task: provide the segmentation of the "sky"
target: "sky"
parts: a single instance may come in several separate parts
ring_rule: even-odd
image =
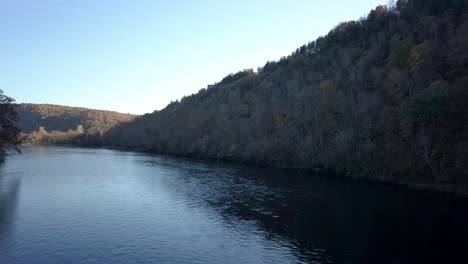
[[[168,103],[196,92],[220,80],[227,75],[248,68],[256,69],[269,61],[291,54],[296,48],[325,34],[340,22],[354,20],[366,15],[372,8],[387,2],[380,0],[240,0],[233,1],[205,0],[0,0],[0,89],[19,103],[47,103],[117,111],[126,113],[141,114],[164,108]]]

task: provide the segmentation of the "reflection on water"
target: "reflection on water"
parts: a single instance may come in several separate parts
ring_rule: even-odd
[[[0,170],[0,260],[11,263],[261,263],[462,263],[468,260],[468,209],[468,200],[448,195],[410,190],[402,187],[363,183],[314,175],[294,173],[289,171],[212,162],[207,162],[102,149],[58,148],[26,148],[23,155],[9,158]]]
[[[0,168],[0,242],[7,232],[10,225],[13,222],[15,210],[16,209],[18,193],[20,185],[20,179],[15,177],[6,177],[8,176],[1,173],[1,166]]]
[[[376,183],[367,183],[295,173],[285,170],[236,166],[224,163],[212,163],[166,158],[155,158],[145,163],[153,166],[162,167],[175,172],[168,180],[179,193],[189,195],[192,199],[216,209],[230,222],[235,223],[245,221],[264,230],[267,237],[273,241],[287,241],[297,257],[304,262],[333,263],[429,263],[458,262],[462,259],[468,259],[468,227],[463,223],[468,223],[468,201],[451,195],[411,190],[398,186],[392,186]]]

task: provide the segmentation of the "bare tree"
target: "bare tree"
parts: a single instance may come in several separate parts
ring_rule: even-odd
[[[424,160],[425,160],[426,164],[430,169],[433,175],[435,180],[438,180],[438,175],[435,169],[431,163],[431,159],[432,145],[432,140],[430,136],[426,132],[424,128],[423,128],[420,133],[417,139],[417,144],[421,147]]]

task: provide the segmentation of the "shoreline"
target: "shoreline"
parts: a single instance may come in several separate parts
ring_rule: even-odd
[[[408,181],[408,182],[380,177],[354,176],[345,176],[326,171],[322,168],[303,168],[282,166],[274,163],[269,164],[265,163],[239,160],[221,157],[201,157],[194,155],[188,155],[173,153],[165,153],[157,152],[145,149],[133,148],[115,146],[93,145],[57,144],[31,144],[27,143],[20,146],[23,147],[46,147],[50,146],[69,147],[96,148],[101,148],[115,150],[136,152],[180,158],[190,159],[196,161],[221,161],[233,164],[238,164],[242,165],[281,169],[290,171],[306,173],[327,175],[338,178],[371,183],[378,183],[399,186],[421,191],[425,191],[448,194],[464,197],[468,197],[468,189],[459,188],[454,184],[443,183],[437,184],[432,182],[414,181]],[[5,156],[0,153],[0,162],[4,160]]]

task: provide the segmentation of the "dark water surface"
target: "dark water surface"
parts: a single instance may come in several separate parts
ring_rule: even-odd
[[[51,147],[24,148],[24,154],[10,156],[0,166],[0,263],[242,263],[468,263],[468,200],[449,195],[417,191],[395,186],[348,181],[286,171],[212,162],[205,162],[113,150]]]

